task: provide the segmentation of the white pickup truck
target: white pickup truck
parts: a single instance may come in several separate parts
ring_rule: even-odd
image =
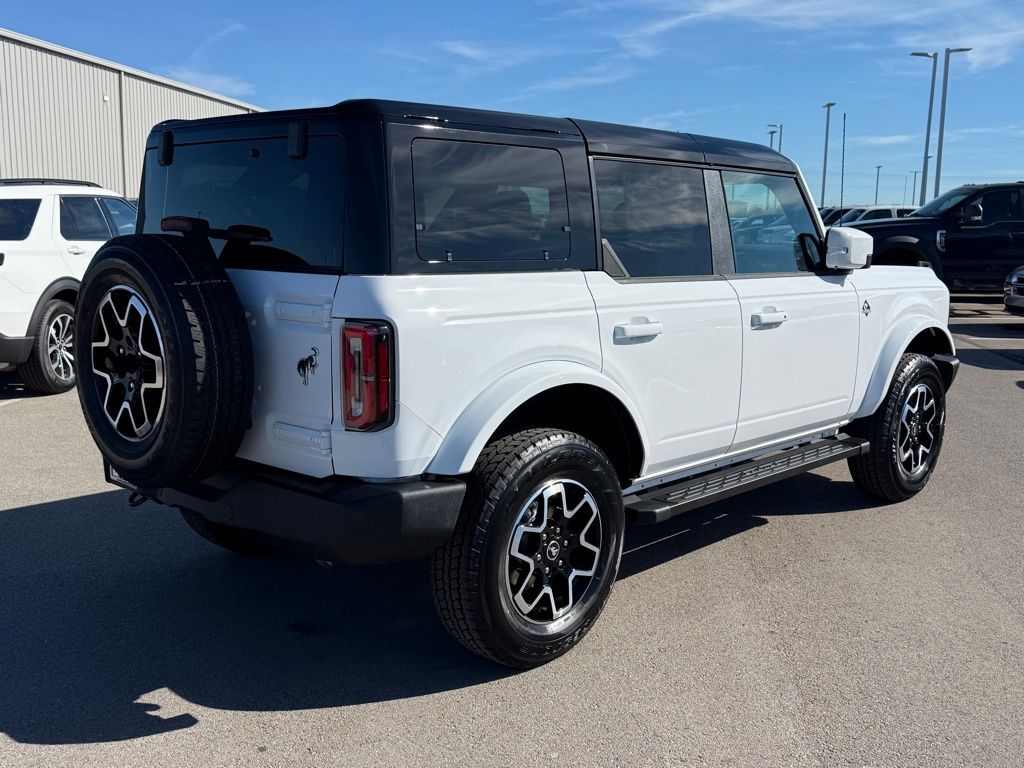
[[[326,108],[162,123],[148,140],[137,233],[112,240],[97,254],[85,276],[76,313],[79,398],[112,482],[132,489],[132,503],[148,499],[177,508],[199,535],[239,553],[286,547],[326,561],[360,562],[431,556],[437,611],[453,636],[475,652],[512,667],[537,666],[569,650],[597,620],[616,578],[626,522],[656,523],[710,502],[844,458],[858,487],[881,500],[899,501],[920,492],[937,464],[945,425],[945,395],[959,364],[947,326],[949,292],[928,268],[869,266],[873,240],[862,232],[822,226],[797,167],[766,147],[706,137],[598,123],[363,99]],[[773,237],[758,234],[771,221]]]

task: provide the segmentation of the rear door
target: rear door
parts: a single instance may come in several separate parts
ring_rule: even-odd
[[[640,410],[649,447],[645,475],[662,473],[724,454],[732,443],[740,394],[742,339],[738,302],[731,286],[715,269],[703,170],[672,164],[595,158],[593,162],[605,271],[585,272],[598,312],[604,372],[627,392]]]
[[[744,450],[782,441],[836,424],[849,415],[857,371],[859,335],[859,309],[856,291],[846,275],[815,274],[804,257],[797,238],[801,233],[817,234],[809,208],[794,177],[723,170],[724,195],[729,208],[765,208],[779,213],[787,221],[784,235],[776,228],[770,237],[755,236],[733,241],[735,272],[728,280],[739,297],[743,335],[742,393],[733,450]]]
[[[341,263],[343,214],[344,142],[338,134],[310,135],[304,152],[290,152],[287,136],[176,144],[170,166],[156,163],[156,149],[149,150],[146,161],[143,232],[159,232],[161,218],[172,215],[205,218],[213,229],[245,224],[269,230],[269,240],[261,242],[214,239],[210,240],[238,293],[249,322],[254,351],[255,387],[252,424],[238,454],[244,458],[316,476],[332,475],[331,430],[335,387],[332,345],[336,335],[331,314]]]
[[[99,200],[94,196],[78,195],[61,195],[54,239],[60,249],[70,276],[80,280],[92,258],[100,247],[113,236],[107,217],[101,208]]]
[[[12,197],[0,197],[0,334],[12,337],[27,336],[31,316],[41,293],[63,270],[63,263],[50,238],[49,218],[51,211],[51,197],[19,195]]]

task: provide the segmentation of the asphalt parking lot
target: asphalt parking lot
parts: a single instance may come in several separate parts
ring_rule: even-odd
[[[423,563],[332,570],[293,560],[248,560],[225,553],[194,536],[174,511],[149,504],[131,510],[125,493],[103,484],[100,460],[80,415],[76,396],[30,397],[13,374],[0,374],[0,766],[369,765],[1020,766],[1024,760],[1024,498],[1020,458],[1024,452],[1024,320],[1006,317],[999,304],[975,301],[956,304],[951,322],[964,366],[950,398],[947,435],[940,467],[928,488],[911,502],[882,508],[857,493],[841,463],[693,513],[664,526],[630,530],[619,583],[601,620],[583,645],[560,661],[528,673],[510,673],[472,656],[450,641],[434,617]]]

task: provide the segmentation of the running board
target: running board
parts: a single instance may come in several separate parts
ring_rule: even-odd
[[[653,524],[666,521],[682,513],[804,472],[843,459],[868,453],[871,445],[867,440],[842,435],[831,438],[819,439],[803,445],[693,477],[626,497],[625,507],[632,520],[642,524]]]

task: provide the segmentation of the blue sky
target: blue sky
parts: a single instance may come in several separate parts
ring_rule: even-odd
[[[33,3],[5,3],[0,25],[125,64],[205,87],[268,108],[325,105],[347,98],[373,96],[622,122],[768,143],[767,123],[784,123],[784,151],[801,165],[815,194],[820,189],[825,101],[835,101],[826,202],[838,201],[842,112],[848,114],[845,201],[873,201],[876,164],[881,164],[881,202],[902,202],[910,172],[921,167],[931,62],[908,56],[911,51],[973,46],[974,52],[953,56],[942,187],[968,182],[1024,179],[1024,0],[521,0],[515,3],[425,2],[249,2],[91,3],[51,0]]]

